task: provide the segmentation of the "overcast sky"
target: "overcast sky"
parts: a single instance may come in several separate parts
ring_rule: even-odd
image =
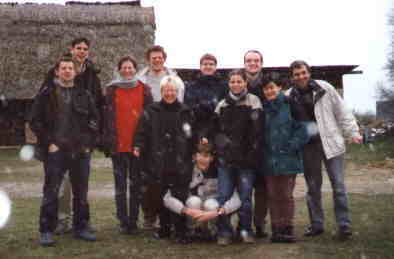
[[[384,67],[389,46],[389,28],[387,24],[387,17],[392,5],[392,0],[330,0],[299,0],[295,1],[285,0],[266,1],[262,0],[229,0],[223,1],[201,0],[142,0],[143,6],[154,6],[157,26],[156,43],[164,46],[168,54],[167,65],[171,67],[190,67],[197,68],[200,56],[208,52],[216,55],[219,60],[219,67],[239,67],[243,65],[243,53],[249,49],[258,49],[264,54],[264,66],[288,66],[294,59],[303,59],[312,65],[360,65],[359,69],[364,73],[344,76],[345,98],[350,107],[359,111],[375,111],[375,86],[377,82],[386,80]],[[24,1],[12,0],[0,0],[0,2],[35,2],[64,4],[63,0]],[[119,2],[119,0],[102,0],[102,2]],[[98,0],[87,0],[84,2],[95,2]]]

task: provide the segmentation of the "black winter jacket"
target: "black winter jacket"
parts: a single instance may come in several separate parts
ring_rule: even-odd
[[[162,182],[165,164],[164,157],[169,154],[169,147],[165,138],[164,130],[165,122],[161,118],[165,111],[165,107],[162,102],[155,102],[146,108],[143,115],[140,119],[134,139],[134,146],[140,148],[141,152],[142,168],[148,178]],[[186,185],[189,183],[192,175],[192,137],[188,128],[193,130],[194,120],[192,110],[182,103],[177,102],[173,116],[177,116],[175,120],[177,125],[175,131],[175,136],[172,138],[175,142],[173,147],[175,147],[171,154],[175,157],[175,166],[174,170],[179,176],[178,183],[182,182]]]
[[[210,140],[213,136],[213,129],[212,127],[215,116],[215,108],[220,101],[225,98],[228,91],[227,81],[221,79],[217,76],[213,75],[214,76],[202,76],[188,84],[186,88],[185,95],[184,103],[188,105],[193,111],[195,115],[196,120],[194,132],[195,140],[194,138],[194,143],[197,143],[201,137],[208,137]]]
[[[45,157],[49,144],[56,144],[54,133],[55,129],[55,123],[58,115],[57,100],[56,94],[58,86],[53,81],[49,81],[46,87],[42,88],[35,98],[30,115],[29,115],[28,119],[32,130],[37,137],[38,141],[37,145],[40,149],[42,153]],[[74,87],[72,95],[72,116],[75,116],[76,121],[79,123],[78,132],[73,132],[73,137],[74,143],[69,144],[73,147],[73,151],[79,151],[83,148],[92,148],[97,140],[99,128],[100,118],[92,97],[89,92],[76,84]]]
[[[261,103],[257,96],[249,93],[236,103],[229,95],[217,105],[215,112],[217,113],[215,144],[218,155],[219,167],[234,167],[244,169],[254,169],[260,165],[258,161],[262,159],[260,144],[262,143],[262,127],[264,124],[262,113],[262,108]]]

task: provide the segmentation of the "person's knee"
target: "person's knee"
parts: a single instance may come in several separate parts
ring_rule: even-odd
[[[192,195],[194,196],[190,196],[186,201],[186,203],[185,203],[188,208],[195,209],[201,209],[201,207],[202,201],[200,197],[196,196]]]
[[[215,199],[207,199],[203,204],[203,209],[206,211],[213,211],[218,209],[219,208],[219,204],[217,200]]]

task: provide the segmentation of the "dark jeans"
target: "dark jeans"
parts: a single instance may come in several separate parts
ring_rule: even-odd
[[[40,214],[40,232],[42,233],[54,231],[56,227],[58,218],[58,199],[59,189],[65,173],[69,171],[70,180],[73,194],[73,226],[75,231],[80,231],[86,228],[89,218],[89,207],[87,198],[88,190],[88,183],[90,171],[90,153],[73,153],[60,150],[52,153],[49,153],[45,162],[44,167],[45,179],[43,189],[43,196]]]
[[[187,230],[187,219],[185,215],[180,215],[173,212],[168,209],[164,206],[163,198],[166,193],[170,190],[173,197],[179,200],[184,204],[188,196],[189,184],[182,179],[174,172],[170,172],[166,171],[168,172],[164,172],[164,176],[160,187],[160,195],[161,199],[159,212],[160,211],[159,217],[160,221],[160,226],[162,230],[170,231],[173,224],[176,232],[179,236],[185,234]]]
[[[218,167],[218,194],[219,192],[218,200],[220,208],[223,204],[232,197],[235,188],[237,188],[242,204],[238,212],[239,220],[239,231],[245,230],[250,233],[252,231],[251,227],[252,221],[252,194],[255,177],[254,170],[248,169],[230,168]],[[230,220],[230,215],[221,215],[217,222],[219,236],[233,236],[233,231]]]
[[[144,217],[144,222],[149,224],[153,224],[155,223],[160,212],[161,205],[162,201],[162,197],[160,192],[161,186],[157,181],[153,180],[151,182],[145,183],[144,184],[145,191],[143,193],[141,205],[143,211]]]
[[[254,223],[255,227],[261,227],[264,231],[264,229],[266,222],[266,218],[268,211],[268,196],[266,182],[263,176],[258,176],[256,172],[255,188],[254,195]]]
[[[138,162],[136,158],[131,155],[133,154],[124,152],[125,153],[118,153],[112,156],[112,160],[115,185],[115,195],[117,218],[119,219],[121,226],[135,228],[138,219],[139,211],[139,207],[141,199],[141,183],[139,173]],[[127,203],[127,191],[129,188],[129,199]]]
[[[322,184],[322,162],[324,162],[333,192],[334,208],[336,219],[338,226],[349,226],[351,222],[349,215],[348,198],[346,188],[344,181],[344,156],[343,154],[330,159],[326,159],[321,142],[320,141],[316,143],[310,143],[304,146],[304,151],[303,155],[304,161],[304,173],[306,182],[308,189],[306,197],[311,224],[314,229],[324,229],[324,216],[322,204],[321,190]]]
[[[295,209],[293,193],[295,185],[296,175],[281,175],[279,176],[265,176],[269,198],[269,208],[271,219],[271,225],[272,229],[280,229],[289,226],[293,226],[294,210]]]

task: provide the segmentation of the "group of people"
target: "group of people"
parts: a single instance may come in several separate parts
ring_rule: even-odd
[[[207,53],[200,58],[200,76],[186,85],[176,72],[165,66],[166,53],[162,46],[152,46],[146,52],[147,67],[140,70],[135,59],[129,56],[121,58],[117,65],[118,77],[102,89],[98,75],[99,71],[89,59],[90,40],[78,38],[71,43],[70,54],[62,56],[49,72],[34,102],[29,119],[30,127],[37,137],[37,149],[44,166],[45,179],[40,215],[40,244],[45,247],[55,245],[54,234],[67,232],[70,209],[62,209],[70,205],[70,185],[72,190],[72,226],[74,237],[88,241],[96,241],[95,231],[91,225],[88,198],[91,152],[97,148],[112,159],[115,190],[116,214],[119,221],[119,233],[131,235],[138,234],[140,228],[157,229],[153,236],[158,239],[174,237],[176,242],[185,244],[197,239],[216,239],[219,245],[228,245],[236,239],[246,243],[254,243],[256,238],[268,238],[266,219],[269,211],[272,242],[296,242],[293,225],[294,201],[293,194],[297,174],[304,173],[308,190],[306,195],[310,224],[304,235],[312,237],[324,233],[324,215],[321,201],[322,167],[323,161],[333,189],[334,205],[339,237],[346,238],[352,235],[347,194],[344,181],[344,156],[346,139],[358,144],[362,141],[356,121],[333,86],[325,81],[312,79],[310,66],[305,61],[294,61],[290,66],[291,87],[284,92],[283,79],[262,72],[263,56],[258,50],[248,50],[244,56],[244,68],[230,72],[227,81],[216,74],[217,58]],[[238,213],[238,225],[233,227],[231,217]],[[143,223],[138,223],[140,208],[143,212]],[[59,203],[59,192],[65,201]]]

